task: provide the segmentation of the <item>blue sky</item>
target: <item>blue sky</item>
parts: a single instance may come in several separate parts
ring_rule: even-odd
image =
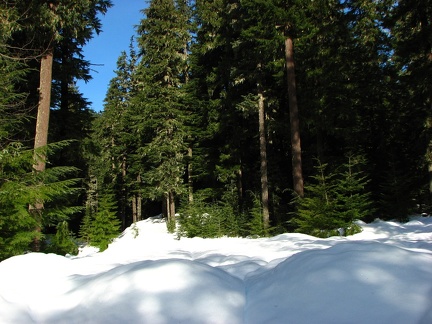
[[[109,82],[115,76],[116,64],[117,60],[123,50],[128,51],[131,36],[135,35],[135,27],[143,17],[143,13],[139,12],[147,6],[147,0],[113,0],[113,7],[110,8],[105,16],[101,16],[102,28],[102,33],[92,39],[84,48],[84,53],[85,59],[96,65],[92,66],[92,70],[91,74],[93,78],[87,84],[81,81],[77,83],[80,90],[87,99],[92,102],[91,108],[97,111],[103,110],[103,101],[105,97]]]

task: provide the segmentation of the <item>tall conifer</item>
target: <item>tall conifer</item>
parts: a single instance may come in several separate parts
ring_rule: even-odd
[[[137,83],[139,92],[134,101],[138,114],[136,129],[140,136],[141,142],[141,147],[138,152],[142,155],[145,168],[142,175],[147,197],[162,201],[164,215],[168,218],[169,223],[174,222],[175,210],[175,196],[183,191],[184,156],[186,151],[185,138],[185,123],[184,116],[185,108],[182,102],[183,90],[187,75],[185,56],[190,39],[188,27],[184,1],[162,0],[155,0],[150,2],[149,7],[142,11],[145,15],[138,28],[139,37],[138,41],[142,56],[137,72]]]

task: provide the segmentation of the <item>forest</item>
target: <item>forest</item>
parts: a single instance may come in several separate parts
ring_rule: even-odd
[[[92,65],[83,55],[83,47],[104,29],[100,18],[114,5],[108,0],[3,0],[0,6],[0,260],[29,251],[39,251],[63,254],[76,252],[78,244],[90,244],[103,250],[121,230],[140,220],[159,214],[166,218],[168,230],[180,236],[205,238],[227,236],[259,237],[288,232],[299,232],[319,237],[354,234],[361,231],[354,221],[370,222],[376,218],[404,220],[412,213],[430,213],[432,204],[432,1],[428,0],[159,0],[143,1],[142,19],[131,37],[130,47],[119,53],[116,73],[107,90],[103,111],[97,113],[75,84],[79,80],[90,81]]]

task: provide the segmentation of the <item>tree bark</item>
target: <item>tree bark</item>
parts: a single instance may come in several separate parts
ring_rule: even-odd
[[[137,195],[137,221],[138,221],[142,220],[142,197],[140,191]]]
[[[175,222],[175,196],[173,192],[171,192],[173,191],[169,192],[164,195],[163,206],[163,214],[164,218],[166,218],[168,224],[172,223],[170,222]]]
[[[293,41],[291,37],[287,36],[285,42],[285,48],[286,64],[288,88],[289,103],[291,134],[292,156],[293,187],[295,192],[298,196],[303,197],[304,193],[304,187],[302,169],[301,149],[300,132],[300,126],[297,101],[296,88],[294,58],[294,52]]]
[[[170,192],[168,195],[169,199],[168,200],[169,205],[168,206],[169,211],[167,212],[169,213],[168,216],[170,221],[175,221],[175,196],[173,192]]]
[[[53,56],[53,52],[51,49],[41,60],[40,78],[39,95],[39,100],[37,117],[36,126],[34,148],[36,150],[46,147],[48,138],[48,132],[50,111],[51,95],[52,74]],[[35,171],[44,171],[46,164],[46,156],[45,152],[39,153],[39,151],[35,155],[36,159],[34,167]]]
[[[192,161],[193,151],[192,147],[189,147],[188,150],[188,164],[187,168],[188,188],[188,201],[190,204],[193,203],[193,176]]]
[[[267,156],[267,152],[266,148],[267,144],[265,130],[265,100],[262,86],[260,82],[258,82],[258,97],[259,119],[259,136],[260,158],[260,165],[261,187],[261,197],[262,209],[263,225],[265,230],[269,228],[270,221],[269,210],[269,200],[268,179]]]
[[[120,166],[121,170],[121,194],[122,198],[121,199],[120,215],[122,222],[122,229],[125,229],[127,224],[126,219],[126,209],[127,205],[128,193],[126,186],[127,164],[127,158],[125,153],[121,158]],[[115,144],[114,137],[112,138],[113,148]],[[117,172],[114,166],[113,171]]]
[[[429,184],[429,204],[432,205],[432,140],[431,140],[427,149],[426,159],[428,164]],[[432,127],[432,116],[428,121],[428,127]],[[431,105],[431,112],[432,110],[432,103]]]
[[[41,58],[40,74],[39,97],[38,110],[36,124],[34,147],[34,163],[33,168],[35,172],[43,172],[46,167],[46,148],[48,140],[48,134],[50,110],[51,98],[52,72],[53,58],[53,49],[49,49],[46,54]],[[43,201],[36,201],[31,205],[29,206],[29,210],[35,219],[37,224],[35,230],[37,234],[33,242],[33,248],[36,252],[40,251],[40,234],[42,230],[42,213],[44,206]]]
[[[133,195],[131,200],[132,202],[132,220],[134,224],[136,223],[137,219],[137,199],[135,195]]]
[[[136,197],[137,195],[137,221],[140,221],[142,218],[142,196],[140,186],[141,188],[141,179],[140,172],[137,177],[138,189],[139,187]]]

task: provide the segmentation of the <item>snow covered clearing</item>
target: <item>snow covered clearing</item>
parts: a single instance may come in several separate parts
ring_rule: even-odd
[[[322,239],[300,234],[285,234],[270,238],[254,239],[234,238],[202,239],[198,238],[177,240],[175,235],[167,233],[166,224],[158,218],[151,218],[137,223],[139,235],[134,239],[134,228],[129,228],[101,254],[92,248],[84,248],[77,257],[64,257],[51,254],[32,253],[8,259],[0,263],[0,323],[104,323],[225,323],[229,324],[244,323],[416,323],[423,324],[432,323],[432,217],[415,216],[407,223],[375,221],[371,224],[359,223],[364,231],[351,237],[336,237]]]

